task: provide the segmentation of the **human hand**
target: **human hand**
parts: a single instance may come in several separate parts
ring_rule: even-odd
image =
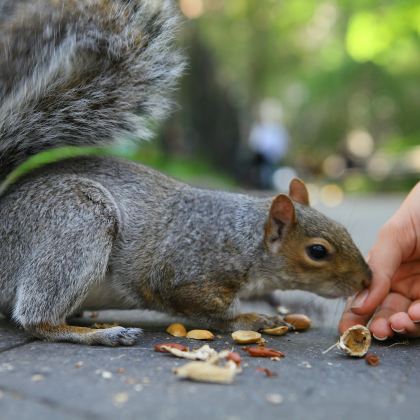
[[[420,181],[409,194],[395,214],[391,218],[381,229],[375,244],[369,253],[367,260],[373,272],[373,276],[371,286],[358,294],[355,298],[350,298],[347,304],[339,324],[340,333],[344,331],[351,326],[357,324],[366,324],[370,321],[369,328],[376,339],[383,340],[392,337],[395,333],[402,334],[412,337],[420,337]]]

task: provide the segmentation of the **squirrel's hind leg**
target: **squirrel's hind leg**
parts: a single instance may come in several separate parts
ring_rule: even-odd
[[[103,219],[84,226],[83,232],[78,238],[64,237],[58,238],[55,248],[39,246],[36,253],[28,264],[28,272],[20,282],[13,318],[31,334],[39,338],[49,341],[62,341],[82,344],[114,346],[123,345],[133,345],[141,333],[141,329],[117,327],[101,329],[71,326],[65,323],[65,319],[79,307],[86,298],[91,287],[104,279],[105,273],[112,244],[108,223]]]
[[[102,329],[93,329],[66,325],[66,318],[80,308],[91,289],[104,280],[118,227],[118,214],[112,200],[104,189],[96,183],[82,179],[68,179],[65,185],[66,191],[58,190],[51,194],[56,200],[45,204],[38,215],[37,225],[43,227],[35,231],[28,228],[27,235],[32,243],[36,243],[29,253],[23,256],[24,264],[16,274],[17,289],[13,314],[13,319],[21,325],[30,333],[40,338],[52,341],[64,341],[83,344],[118,345],[132,345],[141,333],[141,329],[128,329],[121,327]],[[25,231],[25,226],[21,225],[21,230]]]

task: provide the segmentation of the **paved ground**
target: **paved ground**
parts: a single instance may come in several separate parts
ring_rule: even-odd
[[[184,362],[153,351],[153,344],[170,339],[163,331],[169,320],[165,317],[141,313],[101,313],[98,321],[120,320],[124,324],[141,324],[148,330],[139,344],[131,348],[109,348],[36,342],[0,319],[0,419],[154,419],[161,420],[223,419],[227,420],[264,418],[269,419],[381,419],[418,418],[420,376],[417,368],[420,363],[420,340],[374,343],[373,350],[381,357],[381,365],[372,368],[362,360],[351,359],[334,350],[326,354],[321,353],[336,341],[336,323],[342,305],[335,301],[326,302],[307,294],[286,293],[283,297],[286,304],[294,308],[297,301],[303,301],[305,309],[316,321],[314,328],[304,333],[292,333],[282,337],[268,339],[269,345],[285,352],[287,356],[280,361],[248,358],[242,350],[245,366],[233,385],[200,384],[179,380],[170,371]],[[372,200],[354,199],[339,208],[324,210],[349,225],[359,245],[365,250],[372,244],[378,226],[398,207],[401,198],[377,198]],[[225,335],[211,344],[218,349],[233,347],[230,337]],[[255,369],[259,366],[268,367],[279,375],[269,379]],[[83,322],[93,322],[87,317]]]

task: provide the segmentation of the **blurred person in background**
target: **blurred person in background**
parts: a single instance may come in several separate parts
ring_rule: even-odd
[[[249,138],[249,146],[253,154],[252,165],[252,169],[254,182],[257,187],[263,189],[269,189],[273,188],[273,174],[276,168],[283,163],[284,158],[288,152],[289,142],[289,135],[282,123],[282,106],[277,100],[271,99],[266,99],[260,105],[258,114],[258,121],[254,122],[251,128]]]

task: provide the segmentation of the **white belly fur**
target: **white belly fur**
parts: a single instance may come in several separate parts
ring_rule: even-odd
[[[116,292],[112,285],[105,281],[93,287],[89,292],[87,297],[81,306],[80,310],[90,310],[113,309],[132,309],[134,306],[120,297],[118,292]]]

